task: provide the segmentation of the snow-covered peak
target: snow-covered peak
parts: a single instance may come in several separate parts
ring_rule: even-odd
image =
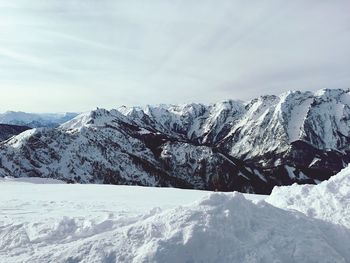
[[[284,152],[289,148],[291,143],[298,141],[304,141],[318,149],[325,149],[342,150],[349,149],[350,125],[350,96],[348,90],[336,90],[325,89],[314,92],[289,91],[277,96],[262,96],[253,100],[246,105],[246,111],[231,128],[230,132],[225,137],[225,141],[221,144],[231,148],[231,154],[237,157],[243,156],[249,158],[263,155],[269,152]]]
[[[142,118],[144,112],[142,107],[132,107],[122,106],[116,109],[122,114],[126,116],[132,116],[130,117],[136,116],[134,117]]]
[[[225,100],[214,104],[213,105],[212,107],[215,108],[223,110],[230,110],[232,109],[238,111],[242,111],[245,106],[245,103],[243,101],[235,100]]]
[[[347,92],[346,90],[340,89],[320,89],[314,93],[315,96],[319,98],[323,98],[336,99],[343,95],[343,94]]]
[[[171,185],[180,185],[185,188],[189,182],[197,188],[216,187],[214,175],[220,175],[220,182],[234,181],[238,184],[235,176],[243,180],[238,186],[245,191],[251,191],[246,186],[253,186],[253,191],[268,192],[274,184],[287,184],[295,182],[316,182],[327,179],[350,162],[350,120],[349,91],[335,90],[322,90],[314,93],[310,92],[290,91],[277,96],[272,95],[262,96],[247,103],[229,100],[208,105],[194,103],[179,105],[164,105],[140,107],[121,107],[116,110],[97,109],[82,114],[56,128],[36,134],[26,133],[3,143],[0,148],[4,165],[3,174],[13,173],[18,176],[27,174],[56,176],[62,164],[66,168],[60,171],[60,176],[75,175],[71,180],[87,182],[91,180],[102,180],[99,176],[103,173],[105,182],[144,182],[145,177],[148,184]],[[311,169],[324,169],[324,173],[318,177]],[[176,184],[166,176],[174,172],[177,179]],[[133,164],[133,170],[126,172],[127,167]],[[252,165],[253,168],[245,169],[246,164]],[[17,147],[22,148],[17,152],[12,150]],[[95,177],[89,177],[93,170]],[[80,167],[86,161],[86,167]],[[160,177],[154,177],[155,171]],[[48,169],[48,162],[53,166]],[[144,178],[138,178],[141,173]],[[187,175],[193,175],[189,180]],[[159,180],[164,177],[169,179]]]
[[[196,139],[204,142],[213,141],[223,129],[225,127],[232,124],[245,110],[245,106],[243,102],[239,101],[227,100],[216,104],[206,105],[197,103],[183,104],[180,105],[164,104],[154,106],[148,105],[145,107],[126,107],[124,106],[117,109],[132,121],[145,128],[161,132],[169,135],[186,139]]]
[[[197,143],[214,144],[222,143],[227,147],[231,147],[231,154],[236,157],[250,157],[262,155],[268,152],[282,152],[287,150],[292,142],[299,141],[304,141],[319,149],[346,149],[347,140],[343,139],[350,136],[350,95],[348,90],[334,90],[324,89],[314,92],[289,91],[278,95],[269,95],[261,96],[246,103],[239,101],[229,100],[209,105],[194,103],[177,105],[165,104],[153,106],[149,105],[144,107],[120,107],[114,112],[103,111],[93,113],[94,116],[99,116],[98,120],[83,115],[62,126],[75,128],[84,125],[104,125],[108,122],[112,122],[115,118],[138,125],[141,128],[166,134],[170,136],[187,140],[192,140]]]
[[[59,126],[61,129],[70,130],[79,130],[84,127],[102,127],[108,125],[112,126],[121,121],[126,122],[130,121],[121,113],[117,110],[114,109],[109,111],[105,109],[101,108],[97,108],[97,109],[87,112],[81,114],[69,121]]]

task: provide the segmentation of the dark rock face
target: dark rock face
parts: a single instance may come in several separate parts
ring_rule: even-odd
[[[149,106],[145,108],[122,108],[110,111],[99,109],[79,116],[56,128],[44,128],[31,130],[0,144],[0,176],[33,176],[57,178],[68,182],[118,184],[126,184],[226,191],[235,191],[268,194],[275,185],[288,185],[294,183],[316,183],[327,179],[346,166],[350,161],[350,96],[348,91],[338,90],[323,90],[314,94],[310,92],[291,92],[276,96],[264,96],[245,104],[241,102],[229,101],[207,106],[201,104]]]
[[[0,142],[3,141],[4,141],[12,137],[13,136],[17,135],[26,130],[30,129],[30,128],[26,126],[10,125],[4,124],[0,124]]]

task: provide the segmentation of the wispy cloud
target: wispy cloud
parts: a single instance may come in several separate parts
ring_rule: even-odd
[[[21,62],[30,64],[34,66],[42,66],[47,64],[46,61],[43,60],[37,57],[26,54],[22,54],[5,48],[0,47],[0,57],[5,57],[9,59]]]
[[[277,0],[253,1],[233,0],[213,1],[180,0],[168,1],[155,0],[149,1],[76,0],[63,2],[59,0],[36,1],[15,0],[0,3],[0,92],[0,112],[14,107],[13,97],[20,102],[18,110],[62,111],[66,109],[87,110],[96,106],[113,107],[124,104],[172,103],[194,101],[209,102],[228,98],[247,99],[263,93],[278,93],[290,89],[345,88],[350,86],[350,79],[346,76],[350,67],[350,17],[348,13],[350,2],[346,0],[324,1],[315,0],[282,2]],[[32,103],[34,96],[40,97],[41,103]]]

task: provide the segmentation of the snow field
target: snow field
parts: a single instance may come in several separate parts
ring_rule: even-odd
[[[212,193],[203,191],[125,186],[97,185],[73,185],[61,184],[56,180],[34,179],[14,179],[6,178],[0,180],[0,262],[171,262],[338,262],[350,262],[350,233],[348,211],[350,187],[349,188],[350,167],[328,181],[316,186],[296,186],[275,188],[271,196],[244,195],[239,193]]]

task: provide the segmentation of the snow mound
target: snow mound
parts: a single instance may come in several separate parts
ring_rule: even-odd
[[[190,205],[164,211],[154,209],[147,213],[136,218],[116,218],[112,215],[96,223],[83,219],[64,217],[51,226],[43,228],[40,224],[27,225],[21,224],[1,227],[0,236],[0,257],[7,262],[23,261],[29,262],[194,262],[347,262],[350,258],[350,251],[347,246],[350,242],[350,230],[346,228],[315,219],[309,218],[300,213],[283,210],[272,206],[263,201],[255,204],[245,199],[242,194],[235,193],[231,194],[214,193]]]
[[[294,184],[291,186],[275,187],[272,192],[272,194],[265,200],[269,203],[279,208],[297,210],[309,216],[345,226],[345,227],[350,228],[350,166],[348,166],[330,179],[317,185],[300,185]]]

